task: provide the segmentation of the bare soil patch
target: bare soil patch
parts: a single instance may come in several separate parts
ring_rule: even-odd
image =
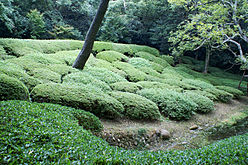
[[[232,100],[229,104],[220,103],[216,103],[215,108],[216,110],[210,113],[206,114],[195,114],[194,117],[187,121],[173,121],[166,118],[162,121],[156,122],[141,121],[121,120],[116,121],[102,120],[104,126],[104,130],[100,136],[112,145],[118,146],[129,149],[133,148],[140,149],[159,150],[176,149],[198,148],[211,143],[204,136],[204,132],[211,128],[215,126],[219,123],[230,119],[232,116],[237,115],[246,108],[248,107],[248,97],[243,97],[238,100]],[[170,132],[171,138],[167,139],[162,138],[158,131],[165,130]]]

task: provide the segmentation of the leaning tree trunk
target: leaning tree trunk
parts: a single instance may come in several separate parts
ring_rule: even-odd
[[[208,73],[208,68],[209,64],[210,56],[211,51],[209,47],[206,47],[206,51],[205,64],[203,73],[206,74]]]
[[[82,49],[76,59],[72,66],[73,67],[79,69],[83,69],[89,57],[91,52],[92,52],[93,45],[96,37],[96,35],[99,29],[103,19],[108,7],[109,0],[101,0],[100,4],[99,6],[95,17],[91,24],[91,25],[87,33],[85,41]]]

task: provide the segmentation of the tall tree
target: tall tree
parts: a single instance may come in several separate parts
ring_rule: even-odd
[[[99,29],[103,19],[108,7],[109,1],[110,0],[101,0],[100,4],[97,11],[95,18],[94,18],[92,23],[87,33],[85,41],[82,49],[76,59],[74,63],[73,62],[73,67],[79,69],[83,69],[89,57],[92,50],[93,46],[96,36],[97,33]]]
[[[247,58],[243,51],[241,46],[241,42],[248,43],[247,37],[248,33],[247,23],[248,17],[248,9],[247,11],[248,4],[247,0],[222,0],[218,1],[206,0],[193,1],[177,0],[168,0],[173,4],[185,6],[191,13],[186,21],[182,22],[182,24],[178,27],[177,31],[171,34],[170,40],[173,46],[173,54],[178,56],[183,55],[184,52],[188,50],[196,50],[202,47],[206,47],[206,53],[205,68],[204,72],[206,73],[211,52],[211,49],[227,49],[231,51],[239,60],[243,64],[247,65]]]

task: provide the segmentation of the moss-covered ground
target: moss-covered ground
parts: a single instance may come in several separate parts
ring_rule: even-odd
[[[106,142],[96,137],[83,129],[87,129],[95,133],[103,129],[99,119],[113,122],[124,121],[135,121],[149,123],[158,123],[162,124],[166,121],[181,123],[194,121],[198,117],[205,119],[209,115],[214,113],[219,104],[231,106],[234,99],[242,98],[245,93],[237,89],[240,78],[239,74],[235,75],[213,67],[209,68],[210,74],[201,74],[202,63],[190,58],[184,58],[181,63],[175,66],[172,57],[160,55],[157,49],[146,46],[132,45],[103,42],[95,42],[92,53],[83,71],[72,68],[71,66],[84,42],[71,40],[32,40],[10,39],[0,39],[0,101],[7,101],[0,104],[1,112],[0,163],[28,164],[52,164],[56,163],[60,164],[84,162],[99,164],[179,164],[183,162],[187,164],[210,164],[218,160],[217,164],[247,163],[247,135],[231,138],[197,150],[164,152],[136,151],[129,151],[109,146]],[[52,105],[43,103],[61,104],[56,106],[68,106],[69,110],[65,108],[65,112],[61,112]],[[6,100],[23,100],[31,102],[38,102],[41,104],[13,101]],[[146,131],[142,128],[138,132],[138,136],[143,136]],[[232,147],[234,141],[237,146]]]

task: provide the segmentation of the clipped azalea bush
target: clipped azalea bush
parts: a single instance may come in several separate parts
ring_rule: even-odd
[[[106,83],[92,76],[88,73],[83,71],[79,71],[81,72],[78,72],[66,75],[63,79],[63,84],[80,84],[78,85],[82,84],[94,86],[99,88],[104,91],[108,91],[111,90],[110,86]]]
[[[29,72],[29,75],[35,78],[36,78],[44,83],[54,82],[59,83],[61,82],[61,75],[57,73],[47,69],[39,68],[37,68]]]
[[[29,100],[29,93],[27,88],[22,82],[17,79],[4,74],[0,74],[0,100]]]
[[[95,41],[93,47],[93,53],[97,53],[96,54],[100,52],[105,51],[113,50],[113,43],[109,42]]]
[[[160,78],[166,78],[166,77],[157,71],[153,69],[150,67],[142,67],[138,69],[141,70],[145,73],[150,76],[152,76]]]
[[[132,82],[117,82],[110,85],[110,86],[113,90],[120,91],[124,92],[135,93],[139,90],[142,89],[142,86],[136,83]]]
[[[157,82],[153,81],[155,82],[149,81],[140,81],[136,83],[140,85],[144,88],[158,88],[162,90],[165,89],[169,89],[174,90],[180,92],[184,89],[181,88],[176,86],[169,85],[164,83]]]
[[[219,101],[225,103],[226,103],[230,102],[233,97],[233,95],[223,90],[217,89],[218,88],[213,88],[211,89],[206,89],[205,91],[210,93],[216,96],[218,102]]]
[[[166,55],[162,55],[161,58],[167,61],[170,65],[174,65],[175,64],[174,57],[172,56]]]
[[[128,57],[124,55],[121,53],[114,51],[103,51],[99,53],[96,55],[96,58],[105,60],[109,62],[119,61],[123,61],[124,62],[128,61]]]
[[[0,73],[5,74],[11,77],[15,78],[19,80],[31,91],[36,85],[41,84],[41,81],[35,78],[30,76],[26,73],[25,72],[20,66],[10,63],[0,62]]]
[[[109,69],[101,68],[90,67],[86,69],[85,68],[85,72],[86,72],[97,79],[107,83],[108,84],[109,84],[122,81],[127,81],[127,80],[118,74],[108,70]]]
[[[99,89],[93,86],[80,84],[81,85],[65,84],[47,83],[49,84],[42,84],[38,85],[32,90],[31,95],[32,100],[38,102],[45,102],[58,104],[72,107],[86,110],[96,115],[97,116],[107,118],[112,118],[110,119],[121,117],[121,113],[125,110],[124,109],[121,103],[112,97],[106,94]]]
[[[209,92],[200,90],[193,90],[193,92],[199,95],[205,96],[206,97],[213,101],[218,101],[217,97],[213,94]]]
[[[233,95],[234,97],[234,98],[238,99],[239,97],[244,95],[245,94],[241,91],[232,87],[224,86],[216,86],[217,89],[223,90]]]
[[[72,65],[76,59],[76,58],[80,51],[78,50],[69,50],[67,51],[61,51],[51,54],[48,55],[49,57],[57,60],[61,62],[59,63],[67,64],[65,65],[71,66],[72,66]]]
[[[139,53],[135,53],[135,56],[142,58],[143,58],[150,61],[158,64],[162,66],[163,67],[167,67],[171,65],[165,60],[159,57],[154,56],[154,55],[147,52],[137,52]]]
[[[143,97],[136,94],[125,92],[111,92],[110,95],[117,99],[117,100],[123,104],[125,110],[124,111],[124,115],[132,119],[149,120],[147,119],[154,120],[159,120],[161,116],[158,108],[156,104],[153,102]]]
[[[187,97],[181,93],[171,90],[166,89],[162,90],[157,88],[156,89],[152,88],[148,89],[142,89],[136,93],[154,102],[158,105],[160,112],[168,116],[173,119],[180,120],[190,119],[192,116],[197,107],[197,104],[191,99]]]
[[[128,81],[134,82],[143,81],[147,78],[147,75],[143,72],[135,68],[135,67],[128,63],[120,62],[115,62],[114,61],[113,66],[123,71],[127,74],[127,77]]]
[[[184,94],[191,99],[197,104],[196,112],[202,113],[206,113],[214,110],[214,102],[212,100],[205,96],[201,95],[200,94],[196,92],[196,93],[193,91],[186,91]]]

